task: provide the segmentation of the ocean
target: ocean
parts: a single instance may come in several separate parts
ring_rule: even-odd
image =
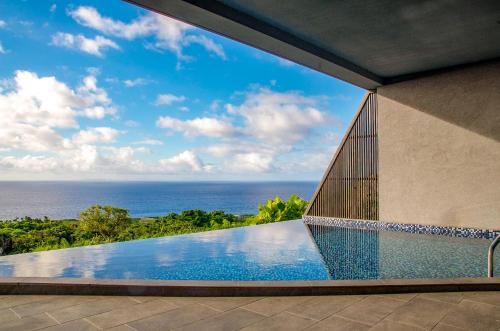
[[[56,182],[19,182],[7,181],[0,183],[0,220],[12,219],[25,216],[36,217],[48,217],[54,219],[77,218],[81,211],[95,204],[111,205],[128,209],[131,217],[158,216],[190,209],[199,209],[207,211],[220,210],[239,215],[257,213],[259,203],[265,203],[268,199],[278,196],[287,199],[290,195],[295,194],[306,200],[310,199],[318,182]]]

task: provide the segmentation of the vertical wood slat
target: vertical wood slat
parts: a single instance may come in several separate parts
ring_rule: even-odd
[[[376,94],[370,92],[365,98],[351,126],[338,149],[312,200],[305,215],[357,219],[378,220],[378,158],[377,105]]]

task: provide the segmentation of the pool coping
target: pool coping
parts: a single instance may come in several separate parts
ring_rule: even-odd
[[[325,295],[383,294],[402,293],[484,291],[500,291],[500,277],[486,278],[414,279],[360,280],[293,281],[221,281],[137,280],[103,279],[54,278],[36,277],[14,277],[10,278],[0,278],[0,295],[22,294],[71,295],[116,295],[139,296],[175,296],[198,297],[209,296],[213,297],[222,296],[292,296]]]

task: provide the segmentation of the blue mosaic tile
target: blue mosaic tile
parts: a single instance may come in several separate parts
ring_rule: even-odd
[[[381,221],[359,220],[327,217],[313,216],[304,216],[303,220],[305,224],[327,225],[332,226],[349,228],[373,230],[379,230],[403,232],[433,235],[441,235],[457,237],[472,238],[477,238],[492,239],[499,235],[500,231],[496,230],[480,229],[472,228],[452,227],[429,225],[415,224],[393,223]]]

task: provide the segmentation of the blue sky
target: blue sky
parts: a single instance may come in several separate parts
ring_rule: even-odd
[[[318,180],[321,175],[361,100],[364,90],[317,72],[231,40],[147,11],[122,1],[13,1],[0,1],[0,180],[51,180],[55,179],[100,180]]]

